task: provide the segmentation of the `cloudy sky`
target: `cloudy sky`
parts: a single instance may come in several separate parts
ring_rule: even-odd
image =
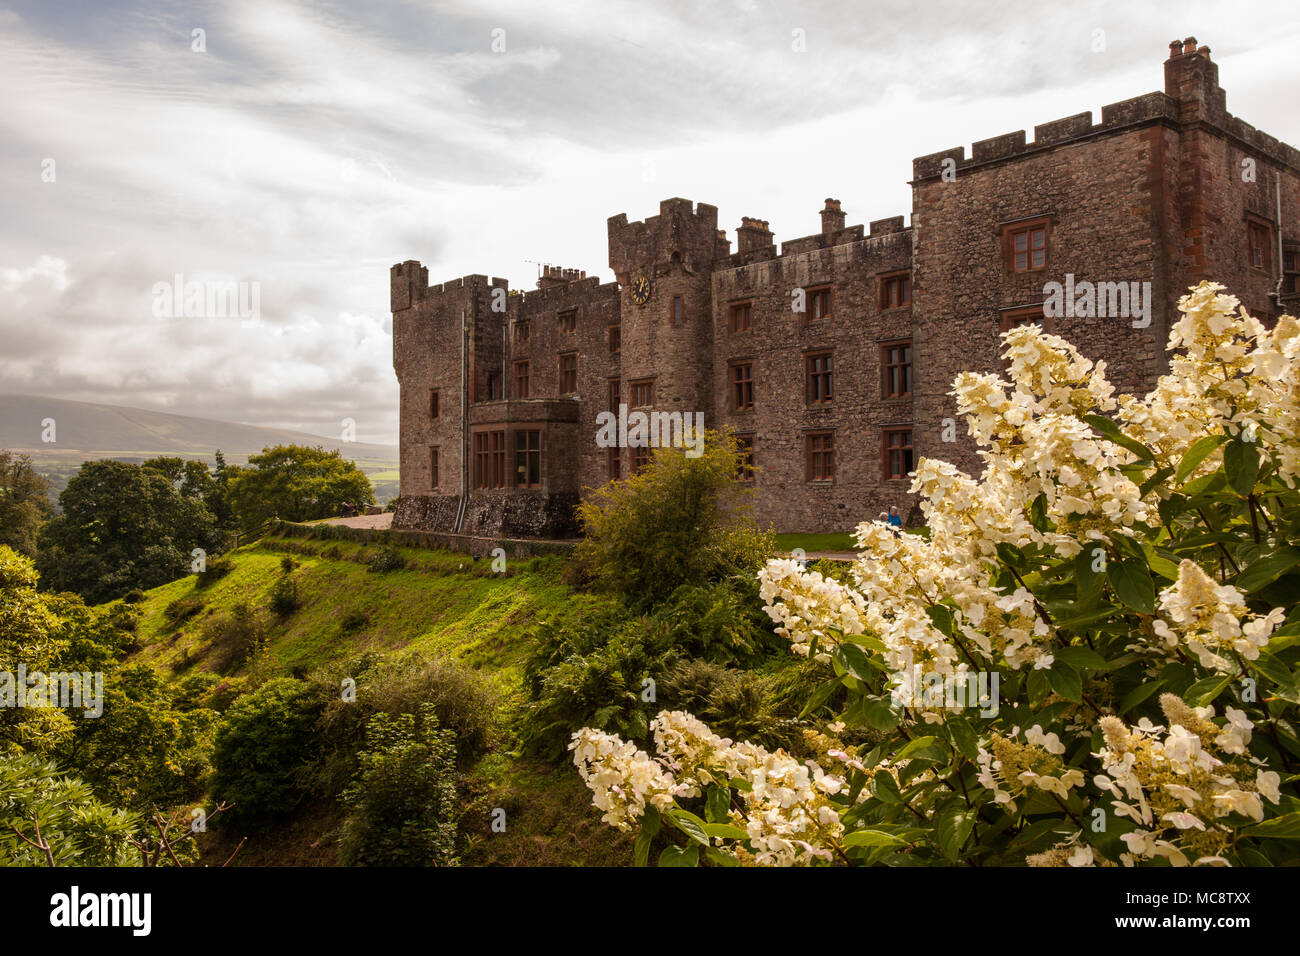
[[[397,390],[391,367],[388,267],[410,257],[427,265],[432,282],[480,271],[532,288],[540,260],[608,277],[605,219],[620,212],[642,219],[672,195],[715,204],[730,234],[743,214],[768,219],[779,241],[816,232],[823,198],[840,198],[852,224],[909,212],[911,158],[1082,111],[1161,88],[1168,41],[1192,34],[1212,49],[1232,113],[1286,141],[1300,145],[1296,104],[1300,14],[1295,1],[1037,4],[1022,18],[1005,1],[845,0],[838,2],[594,0],[414,0],[169,2],[0,0],[0,389],[337,434],[341,418],[354,418],[362,441],[395,442]],[[176,277],[257,284],[260,324],[226,316],[156,315],[154,287]]]

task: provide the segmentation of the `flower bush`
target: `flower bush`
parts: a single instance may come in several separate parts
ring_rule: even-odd
[[[638,832],[634,861],[644,863],[657,840],[660,865],[944,864],[995,865],[1275,865],[1300,858],[1296,665],[1300,655],[1300,321],[1285,315],[1269,330],[1215,284],[1203,282],[1182,298],[1169,341],[1170,370],[1145,398],[1114,394],[1104,369],[1058,337],[1027,325],[1002,334],[1008,374],[962,373],[952,391],[984,466],[977,479],[942,461],[921,459],[912,480],[927,522],[926,534],[897,536],[881,521],[859,525],[860,555],[846,584],[787,560],[770,560],[758,576],[768,613],[794,652],[830,664],[835,677],[813,690],[804,710],[811,760],[719,737],[688,713],[661,712],[653,724],[655,754],[590,727],[575,733],[569,748],[607,823]],[[844,687],[849,706],[831,714],[826,703]]]

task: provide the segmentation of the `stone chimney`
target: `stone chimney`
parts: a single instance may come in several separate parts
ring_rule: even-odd
[[[822,235],[829,237],[843,230],[845,226],[845,214],[841,209],[840,201],[836,199],[826,198],[824,209],[820,212],[822,223]]]
[[[1166,94],[1178,101],[1181,120],[1185,122],[1198,120],[1222,123],[1226,120],[1226,95],[1219,86],[1217,65],[1211,61],[1209,46],[1198,46],[1195,37],[1189,37],[1181,41],[1174,40],[1169,44],[1170,54],[1164,65]]]
[[[545,289],[566,284],[570,282],[585,278],[585,271],[571,268],[564,268],[556,266],[544,265],[542,274],[537,281],[537,289]]]
[[[773,245],[773,236],[768,222],[749,217],[742,217],[742,223],[736,230],[737,234],[738,252],[742,253]]]

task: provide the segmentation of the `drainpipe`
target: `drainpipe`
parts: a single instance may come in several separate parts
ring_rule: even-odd
[[[462,308],[461,315],[462,325],[461,400],[461,439],[462,443],[460,497],[454,531],[460,534],[467,505],[468,470],[469,464],[468,408],[468,331],[465,312]]]
[[[1276,221],[1278,278],[1273,295],[1280,314],[1282,310],[1282,288],[1285,279],[1282,228],[1282,213],[1280,188],[1281,170],[1279,170],[1275,180],[1275,199]]]

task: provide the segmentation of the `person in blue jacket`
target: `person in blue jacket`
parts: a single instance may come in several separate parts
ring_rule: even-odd
[[[896,536],[900,534],[903,526],[901,516],[899,515],[897,507],[890,507],[887,522],[894,532]]]

